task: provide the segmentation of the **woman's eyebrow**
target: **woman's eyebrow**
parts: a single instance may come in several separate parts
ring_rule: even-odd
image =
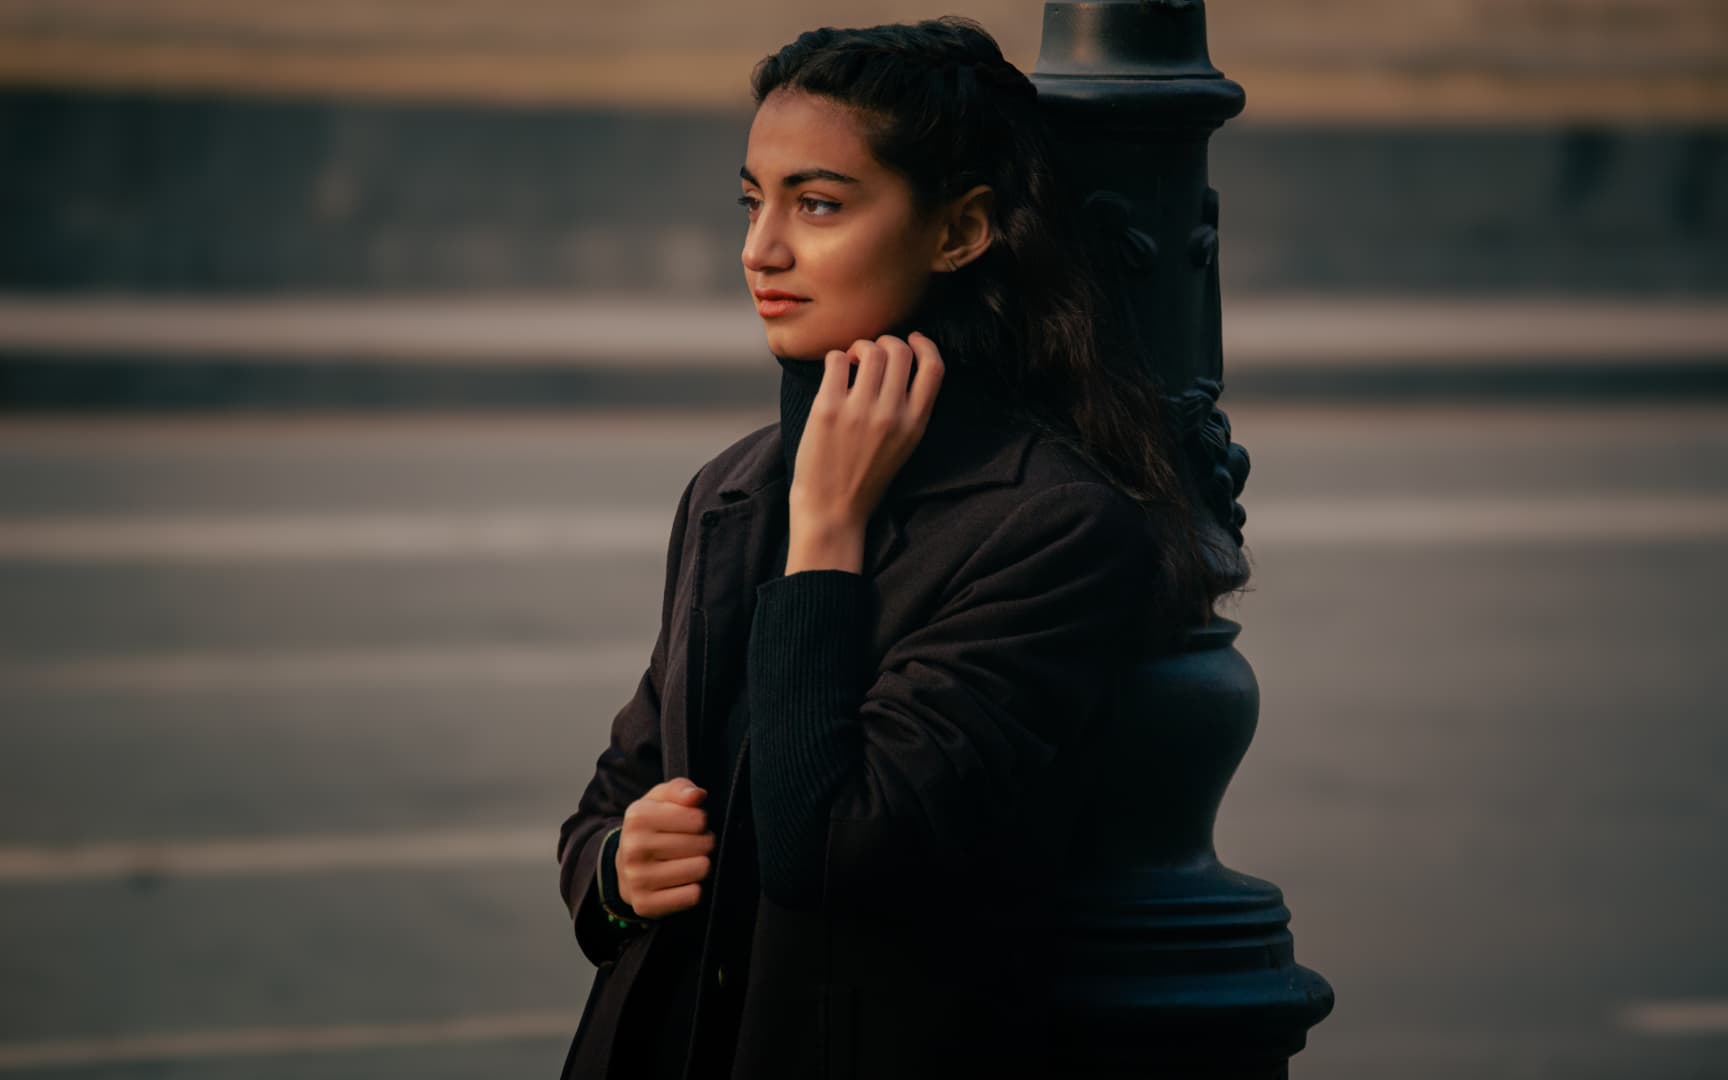
[[[842,183],[858,183],[857,179],[832,170],[821,168],[810,168],[787,174],[781,182],[783,187],[792,187],[813,179],[822,179]],[[759,182],[747,167],[741,167],[739,175],[742,179],[761,187]]]

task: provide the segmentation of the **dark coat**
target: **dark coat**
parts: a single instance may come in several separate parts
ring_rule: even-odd
[[[692,732],[718,721],[741,676],[758,584],[778,574],[789,492],[778,422],[744,436],[697,471],[678,502],[668,547],[660,632],[635,694],[613,720],[612,740],[560,837],[561,885],[580,947],[598,970],[564,1069],[566,1079],[604,1077],[629,992],[657,949],[684,948],[705,936],[691,1076],[722,1076],[736,1030],[738,1077],[894,1078],[1039,1072],[1042,894],[1062,868],[1063,841],[1087,790],[1087,739],[1156,624],[1174,617],[1158,607],[1159,521],[1068,449],[1030,430],[942,410],[941,400],[922,438],[867,525],[864,568],[877,600],[870,645],[878,674],[858,712],[862,754],[851,787],[837,799],[828,834],[822,901],[802,910],[779,905],[736,873],[756,904],[753,934],[718,933],[743,898],[729,895],[728,856],[750,844],[749,814],[729,810],[702,904],[621,941],[589,893],[601,838],[650,786],[690,772]],[[746,744],[731,803],[748,797]]]

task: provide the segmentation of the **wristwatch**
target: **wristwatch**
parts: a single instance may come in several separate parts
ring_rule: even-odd
[[[610,925],[620,929],[641,929],[649,926],[649,922],[637,915],[623,899],[619,893],[616,875],[616,851],[622,826],[618,826],[609,831],[603,838],[596,866],[596,887],[601,906]]]

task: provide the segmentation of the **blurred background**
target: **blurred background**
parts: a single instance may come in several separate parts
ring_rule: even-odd
[[[652,645],[672,506],[697,465],[775,415],[778,375],[742,286],[737,191],[752,63],[806,29],[965,14],[981,19],[1024,70],[1037,60],[1039,3],[574,4],[527,0],[0,0],[0,1074],[70,1078],[555,1076],[591,980],[556,892],[555,840]],[[1215,0],[1208,7],[1213,62],[1247,90],[1247,111],[1212,139],[1212,185],[1220,191],[1227,411],[1255,466],[1243,498],[1257,578],[1231,614],[1262,685],[1261,729],[1224,803],[1216,841],[1226,864],[1284,887],[1300,960],[1332,981],[1339,1003],[1291,1066],[1297,1078],[1728,1077],[1728,787],[1728,615],[1728,7],[1719,0]]]

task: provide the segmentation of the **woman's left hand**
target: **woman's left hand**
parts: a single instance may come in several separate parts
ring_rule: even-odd
[[[922,438],[945,370],[937,346],[916,330],[905,340],[886,334],[872,341],[860,338],[847,351],[833,350],[826,355],[824,376],[811,408],[797,453],[789,499],[788,575],[800,570],[830,568],[861,572],[864,529],[890,482]],[[855,363],[858,372],[848,388],[848,373]]]

